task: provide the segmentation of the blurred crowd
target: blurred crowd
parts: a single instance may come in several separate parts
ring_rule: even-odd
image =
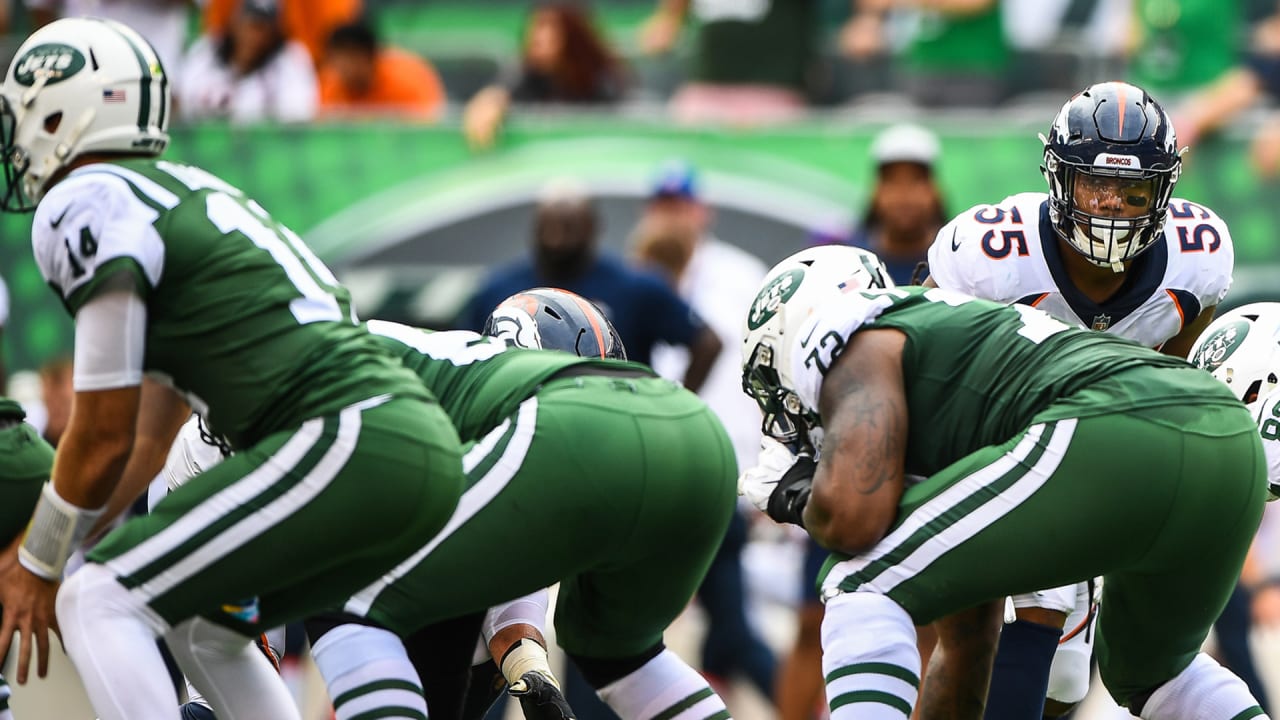
[[[1194,143],[1246,112],[1258,116],[1255,161],[1267,173],[1280,166],[1280,122],[1266,111],[1280,89],[1280,13],[1275,0],[683,0],[603,0],[574,2],[355,0],[2,0],[0,6],[0,56],[5,61],[26,31],[63,15],[90,14],[113,18],[135,27],[157,47],[172,79],[178,121],[293,122],[390,114],[425,121],[456,117],[473,148],[493,146],[509,113],[552,108],[664,112],[677,122],[758,125],[795,119],[814,107],[861,109],[875,114],[946,107],[1013,109],[1047,102],[1096,80],[1122,76],[1147,89],[1173,110],[1183,142]],[[497,48],[493,43],[442,43],[433,22],[451,5],[477,12],[509,11],[525,15],[520,39]]]

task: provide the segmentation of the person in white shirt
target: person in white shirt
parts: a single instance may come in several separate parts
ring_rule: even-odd
[[[280,25],[275,0],[246,0],[223,37],[204,36],[195,42],[186,56],[179,82],[175,83],[176,104],[180,115],[188,119],[226,118],[235,124],[265,121],[304,122],[316,117],[318,106],[318,84],[311,58],[303,44],[286,39]]]
[[[35,26],[42,26],[62,17],[92,16],[114,20],[132,28],[152,44],[169,76],[179,77],[187,31],[189,12],[193,5],[203,4],[204,0],[104,0],[24,0]]]

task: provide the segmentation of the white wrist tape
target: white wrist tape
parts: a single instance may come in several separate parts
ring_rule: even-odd
[[[105,509],[88,510],[75,506],[59,496],[50,481],[44,487],[19,553],[19,562],[31,572],[47,580],[60,581],[67,560],[83,541]]]
[[[509,684],[514,685],[519,682],[523,675],[529,672],[537,672],[545,676],[555,687],[561,688],[549,665],[547,650],[533,640],[526,638],[521,640],[508,651],[502,660],[501,665],[502,672]]]

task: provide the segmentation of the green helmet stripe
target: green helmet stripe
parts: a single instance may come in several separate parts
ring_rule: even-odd
[[[113,29],[127,42],[139,64],[140,70],[139,92],[140,90],[138,119],[137,124],[140,130],[146,131],[150,124],[151,104],[151,90],[152,78],[151,67],[142,50],[129,33],[121,30],[116,23],[109,21],[103,22]],[[163,114],[163,99],[160,107]],[[162,69],[161,74],[163,83],[164,78]]]

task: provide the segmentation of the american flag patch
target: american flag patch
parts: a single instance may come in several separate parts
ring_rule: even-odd
[[[104,89],[102,96],[104,103],[121,103],[126,101],[126,95],[125,90]]]

